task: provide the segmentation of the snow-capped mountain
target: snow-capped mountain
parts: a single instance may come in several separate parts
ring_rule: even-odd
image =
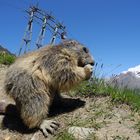
[[[110,78],[109,83],[110,83],[116,86],[124,88],[122,87],[126,87],[130,89],[140,89],[140,65],[137,66],[132,68],[130,68],[126,71],[123,72],[116,76]]]

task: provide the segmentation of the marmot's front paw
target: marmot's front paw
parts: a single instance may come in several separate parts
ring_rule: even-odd
[[[84,67],[86,75],[86,80],[90,79],[91,76],[93,71],[93,66],[89,64],[88,64]]]
[[[58,129],[59,125],[60,124],[55,121],[51,120],[44,120],[40,126],[40,128],[43,133],[47,138],[50,132],[50,134],[54,134],[57,129]]]
[[[86,64],[88,65],[84,65],[86,66],[84,67],[87,71],[92,72],[93,70],[93,66],[89,64]]]

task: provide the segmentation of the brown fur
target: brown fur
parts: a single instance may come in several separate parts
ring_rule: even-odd
[[[55,46],[47,46],[38,50],[24,55],[18,58],[15,63],[11,65],[7,73],[5,83],[5,87],[6,93],[12,97],[15,100],[17,108],[23,121],[29,128],[40,127],[41,123],[46,119],[48,114],[49,108],[55,96],[60,94],[60,92],[69,90],[80,82],[89,79],[91,76],[92,68],[91,68],[94,63],[93,59],[89,53],[88,49],[76,41],[72,40],[69,40]]]

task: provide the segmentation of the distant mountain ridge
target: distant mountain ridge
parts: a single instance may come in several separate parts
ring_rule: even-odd
[[[5,48],[1,45],[0,46],[0,52],[6,52],[8,54],[13,55],[15,54],[12,54],[9,50]]]
[[[110,83],[121,88],[128,87],[126,88],[133,89],[140,89],[140,65],[137,66],[132,68],[130,68],[126,71],[124,71],[118,75],[114,77],[111,77],[109,81],[109,83]]]

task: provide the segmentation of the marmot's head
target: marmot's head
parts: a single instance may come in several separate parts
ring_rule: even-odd
[[[74,40],[66,40],[62,42],[61,45],[62,46],[66,48],[72,49],[73,50],[77,53],[78,61],[78,66],[84,67],[85,65],[89,64],[93,66],[95,62],[94,62],[93,58],[89,52],[88,48],[85,47],[85,46]]]

